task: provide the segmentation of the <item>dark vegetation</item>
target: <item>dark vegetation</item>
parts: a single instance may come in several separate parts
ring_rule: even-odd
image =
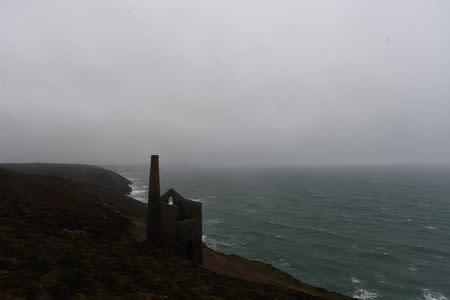
[[[103,168],[87,165],[63,164],[27,163],[17,163],[13,164],[0,164],[0,168],[5,169],[19,173],[70,179],[75,182],[91,184],[90,191],[94,198],[100,198],[107,204],[119,210],[125,214],[134,218],[141,219],[145,219],[146,213],[146,204],[126,196],[131,190],[130,186],[131,182],[122,176],[112,171]]]
[[[266,275],[290,286],[296,287],[302,290],[315,295],[323,295],[325,299],[344,300],[351,299],[350,297],[333,292],[330,292],[322,288],[314,287],[314,286],[303,283],[290,275],[271,265],[266,263],[255,260],[250,260],[237,255],[231,254],[227,255],[221,254],[231,261],[242,265],[246,267],[251,270],[256,271],[257,273]]]
[[[0,164],[0,168],[9,170],[20,173],[27,174],[40,175],[71,179],[77,181],[93,184],[118,191],[124,194],[128,194],[131,190],[130,186],[131,182],[122,176],[112,171],[96,166],[76,164],[60,164],[38,163],[12,163],[8,164]]]
[[[190,262],[174,258],[167,258],[158,250],[144,243],[137,243],[129,228],[133,227],[132,220],[123,213],[139,217],[139,213],[133,215],[133,210],[137,210],[137,204],[133,207],[133,200],[116,191],[101,185],[88,184],[70,179],[20,174],[0,169],[0,299],[9,299],[13,297],[28,299],[85,299],[89,298],[106,299],[113,298],[118,299],[203,298],[209,299],[236,298],[271,299],[319,299],[288,288],[246,281],[216,274]],[[131,209],[116,207],[122,202],[131,205]],[[145,213],[145,206],[141,215]]]

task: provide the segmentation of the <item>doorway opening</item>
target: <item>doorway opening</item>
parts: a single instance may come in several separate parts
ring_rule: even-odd
[[[186,257],[188,260],[192,260],[193,258],[193,245],[192,240],[189,240],[187,244],[186,251]]]

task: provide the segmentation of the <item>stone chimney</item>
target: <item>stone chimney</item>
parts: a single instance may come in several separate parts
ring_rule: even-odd
[[[151,158],[150,172],[149,185],[148,204],[147,215],[147,220],[146,239],[152,243],[156,246],[160,246],[160,192],[159,169],[159,155],[152,155]]]

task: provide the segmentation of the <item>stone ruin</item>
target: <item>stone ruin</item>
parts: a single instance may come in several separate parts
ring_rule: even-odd
[[[158,155],[152,155],[150,168],[149,189],[147,219],[146,240],[150,242],[157,247],[161,248],[169,256],[176,256],[184,258],[200,264],[203,262],[202,245],[202,208],[201,203],[186,199],[174,190],[170,189],[161,196],[160,193],[159,170],[159,159]]]

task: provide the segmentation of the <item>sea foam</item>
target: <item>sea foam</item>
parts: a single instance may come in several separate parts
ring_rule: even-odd
[[[131,193],[131,195],[137,195],[142,194],[146,192],[145,190],[133,189]]]
[[[377,293],[368,291],[361,288],[354,292],[353,296],[351,296],[357,299],[368,300],[370,300],[377,299],[378,295]]]
[[[200,202],[201,202],[207,198],[192,198],[191,200],[193,201]]]
[[[414,272],[418,270],[418,268],[414,265],[410,265],[409,264],[408,269],[410,272]]]
[[[442,294],[437,292],[431,292],[431,291],[427,289],[423,289],[423,296],[425,300],[448,300],[448,298]]]
[[[283,270],[285,270],[290,269],[291,265],[282,258],[280,258],[271,262],[272,265]]]
[[[207,220],[205,222],[204,221],[205,225],[216,224],[222,223],[221,219],[211,219]]]
[[[351,278],[352,283],[356,284],[360,284],[361,283],[360,280],[354,277]]]
[[[219,247],[220,248],[224,247],[228,247],[230,248],[235,246],[237,244],[235,243],[230,243],[232,244],[223,241],[219,241],[209,237],[207,235],[203,235],[202,238],[202,240],[206,245],[214,250],[221,250],[217,248]]]

